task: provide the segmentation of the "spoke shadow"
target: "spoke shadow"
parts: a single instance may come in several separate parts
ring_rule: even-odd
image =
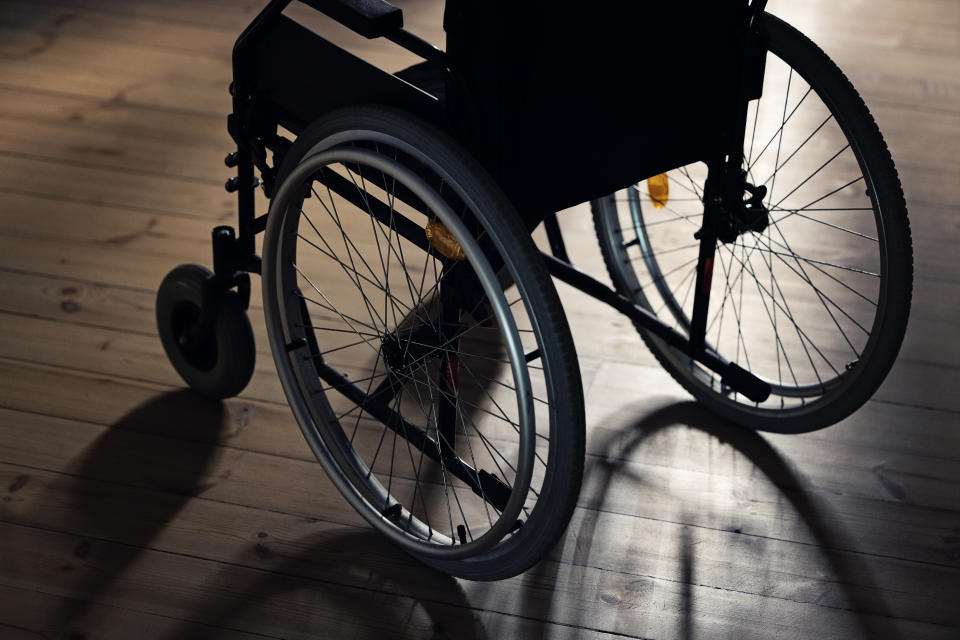
[[[487,633],[456,580],[427,568],[373,530],[325,524],[322,532],[284,543],[259,540],[234,563],[211,561],[199,587],[189,587],[197,596],[195,602],[173,598],[189,604],[168,621],[174,638],[230,637],[255,628],[273,638],[273,626],[294,625],[296,632],[325,637],[350,627],[349,638],[424,637],[484,640]],[[44,632],[70,637],[86,637],[86,626],[104,622],[92,607],[108,602],[146,549],[162,547],[157,538],[191,500],[217,483],[219,443],[232,426],[224,403],[203,398],[187,389],[158,396],[124,415],[85,449],[37,501],[35,510],[60,509],[56,520],[76,537],[56,572],[71,594],[48,614]],[[41,526],[50,519],[37,512],[26,519]],[[194,576],[176,576],[175,581],[187,585]]]
[[[899,638],[897,630],[885,620],[894,618],[875,583],[869,563],[848,549],[849,543],[837,528],[837,520],[829,506],[804,489],[808,484],[800,473],[771,446],[759,433],[726,423],[693,401],[666,405],[611,433],[605,440],[594,445],[591,450],[603,452],[600,456],[588,458],[584,485],[593,487],[586,499],[588,507],[575,533],[577,544],[572,561],[575,566],[587,566],[592,544],[596,537],[599,514],[611,485],[625,476],[642,485],[644,479],[635,475],[625,464],[632,454],[659,432],[681,425],[696,429],[716,438],[741,454],[777,487],[808,528],[827,564],[835,582],[849,602],[849,610],[857,615],[856,622],[864,637]],[[683,638],[694,638],[697,577],[691,527],[681,527],[678,578],[682,586],[679,596],[683,613],[678,632]],[[770,573],[769,563],[758,557],[757,568],[758,575]]]
[[[451,448],[467,465],[493,475],[507,485],[514,484],[517,450],[510,424],[513,407],[505,392],[512,391],[508,355],[497,328],[475,328],[461,338],[457,350],[456,373],[451,375],[446,358],[434,358],[423,362],[408,377],[400,392],[400,412],[417,425],[425,424],[424,432],[435,441]],[[466,539],[473,539],[472,525],[483,524],[485,515],[489,524],[490,513],[470,509],[467,504],[473,500],[472,489],[446,469],[443,463],[415,453],[409,471],[420,485],[407,493],[399,492],[394,495],[417,517],[453,538],[458,525],[464,525]],[[445,414],[439,407],[448,399],[455,402],[455,408]]]
[[[219,594],[228,590],[229,598],[209,598],[191,617],[217,627],[242,628],[252,632],[284,637],[293,632],[301,636],[367,638],[424,638],[468,640],[487,640],[483,624],[456,580],[426,567],[403,552],[376,531],[338,527],[295,541],[297,552],[287,556],[258,550],[269,569],[238,572],[232,565],[205,580],[203,587]],[[187,623],[169,635],[170,639],[207,638],[207,631],[197,632],[194,625]]]

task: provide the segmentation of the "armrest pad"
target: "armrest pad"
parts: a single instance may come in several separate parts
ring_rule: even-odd
[[[369,39],[380,37],[401,29],[403,25],[402,10],[383,0],[301,0],[306,4],[321,12],[359,34]]]

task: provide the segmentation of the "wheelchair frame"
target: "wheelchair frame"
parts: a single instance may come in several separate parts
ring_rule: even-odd
[[[224,163],[238,172],[224,186],[238,198],[238,225],[213,228],[213,271],[195,263],[177,266],[165,276],[157,292],[156,314],[160,340],[173,366],[191,388],[214,399],[237,396],[254,374],[255,337],[248,315],[251,271],[262,276],[267,333],[280,381],[307,442],[337,488],[368,522],[432,568],[471,580],[495,580],[527,570],[557,542],[577,505],[585,453],[584,396],[572,338],[552,277],[627,315],[665,372],[717,415],[752,429],[798,434],[835,424],[869,400],[893,365],[906,329],[912,285],[912,250],[905,201],[893,160],[867,107],[840,69],[808,37],[764,10],[765,0],[712,0],[693,23],[674,20],[681,8],[637,6],[613,24],[606,13],[584,14],[549,3],[513,6],[448,0],[446,53],[404,30],[401,11],[384,0],[300,0],[363,37],[387,38],[425,61],[392,74],[371,65],[282,14],[292,0],[271,0],[235,41],[228,130],[236,145]],[[612,288],[578,270],[568,256],[555,211],[587,200]],[[654,96],[663,100],[617,100],[610,91],[647,59],[672,61]],[[824,162],[795,162],[786,175],[794,189],[774,200],[775,175],[832,119],[829,138],[846,144]],[[350,264],[341,261],[307,214],[306,197],[338,228]],[[648,236],[647,229],[663,222],[641,214],[638,181],[648,176],[651,203],[672,226]],[[419,475],[429,458],[427,485],[444,488],[437,527],[432,526]],[[451,479],[480,498],[467,513],[487,531],[475,537]],[[675,167],[691,187],[668,208],[667,174]],[[343,313],[297,265],[329,284],[335,298],[359,290]],[[798,119],[781,162],[783,128],[811,92],[815,103]],[[643,21],[675,26],[638,44],[632,30]],[[795,203],[781,204],[848,149],[840,162]],[[398,435],[411,464],[392,491]],[[345,279],[325,259],[316,265],[297,248],[300,239],[343,268]],[[762,129],[780,126],[756,156],[753,151],[763,96]],[[774,257],[797,309],[807,331],[799,326],[774,273]],[[337,210],[339,204],[361,211],[346,225],[364,249],[349,239]],[[382,293],[383,315],[370,305],[361,278]],[[542,222],[550,248],[541,252],[527,235]],[[751,337],[767,362],[751,364],[741,328]],[[806,221],[820,222],[843,236],[826,243]],[[757,250],[771,279],[768,290],[749,260]],[[795,76],[809,86],[787,115]],[[808,212],[860,212],[835,224]],[[256,187],[271,200],[270,213],[256,216]],[[485,393],[496,413],[470,402],[472,389]],[[758,287],[744,313],[744,282],[749,275]],[[504,394],[517,402],[515,420],[494,398]],[[403,241],[417,258],[410,266],[391,238]],[[329,251],[301,236],[303,219]],[[492,416],[482,432],[469,416],[478,410]],[[789,236],[801,238],[799,255],[778,224],[789,218]],[[374,470],[386,437],[392,437],[389,459]],[[824,135],[811,148],[825,155],[835,146]],[[723,314],[730,308],[736,325],[722,336]],[[821,376],[807,343],[833,373]],[[786,348],[802,358],[798,380]],[[377,424],[358,435],[363,412]],[[340,420],[358,410],[351,434]],[[806,332],[830,339],[823,352]],[[256,235],[263,233],[264,260],[256,254]],[[311,313],[308,301],[340,318]],[[804,178],[792,169],[820,164]],[[461,366],[474,385],[461,389]],[[382,280],[366,260],[379,258]],[[514,382],[499,380],[507,362]],[[455,527],[448,485],[459,513]],[[306,283],[329,304],[312,300]],[[836,277],[823,266],[856,275]],[[491,396],[491,381],[507,390]],[[583,35],[580,49],[566,46]]]
[[[277,168],[293,142],[278,134],[278,125],[297,135],[311,122],[332,109],[353,104],[378,103],[406,110],[447,131],[456,129],[440,100],[410,83],[360,59],[282,14],[292,0],[272,0],[237,39],[233,52],[233,112],[228,117],[228,130],[238,148],[224,159],[227,166],[237,168],[237,176],[228,179],[224,188],[238,196],[238,234],[230,226],[213,229],[214,276],[204,282],[201,314],[187,334],[187,341],[198,340],[210,332],[214,296],[236,286],[245,304],[249,299],[249,272],[261,273],[260,259],[255,250],[255,236],[266,229],[267,214],[256,217],[254,191],[262,183],[253,175],[258,169],[267,198],[276,190]],[[540,252],[551,275],[626,315],[636,324],[720,375],[722,384],[758,403],[770,396],[770,385],[717,353],[704,340],[714,248],[724,229],[725,219],[733,215],[767,216],[762,206],[749,208],[762,197],[743,202],[742,145],[732,142],[729,153],[706,159],[709,169],[704,200],[704,224],[696,236],[700,242],[693,314],[689,339],[640,306],[570,264],[555,212],[543,216],[551,253]],[[402,11],[382,0],[300,0],[368,39],[383,37],[441,68],[456,82],[456,74],[445,52],[403,29]],[[742,39],[745,64],[736,91],[735,126],[726,139],[742,141],[748,100],[760,96],[765,50],[755,24],[767,1],[755,0],[748,6]],[[431,250],[420,226],[405,218],[395,222],[404,238],[427,251]],[[289,65],[291,59],[320,61],[307,67]],[[376,203],[372,214],[385,222],[388,214],[378,215]],[[267,162],[267,151],[273,152],[273,165]],[[321,67],[322,77],[312,70]],[[347,195],[330,185],[339,195]]]

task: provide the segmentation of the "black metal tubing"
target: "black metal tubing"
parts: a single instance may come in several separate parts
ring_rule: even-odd
[[[238,234],[233,264],[259,273],[259,259],[255,253],[254,237],[265,227],[265,217],[256,218],[254,208],[254,145],[257,135],[275,134],[276,124],[282,124],[296,133],[309,122],[314,110],[301,107],[304,101],[326,100],[331,88],[348,93],[337,98],[352,101],[370,100],[373,95],[365,87],[376,85],[374,92],[383,90],[386,100],[424,115],[438,112],[436,100],[405,82],[354,57],[284,17],[282,13],[292,0],[271,0],[237,39],[233,52],[233,112],[228,119],[228,128],[237,145]],[[556,277],[620,311],[669,344],[694,358],[729,381],[731,386],[751,399],[770,394],[769,386],[704,346],[702,335],[690,340],[661,322],[652,314],[570,265],[554,213],[544,219],[552,251],[557,257],[543,255],[549,270]],[[287,77],[275,60],[258,60],[261,47],[278,39],[283,42],[297,40],[296,47],[325,55],[306,56],[325,67],[325,73],[335,75],[316,87],[303,85],[293,76]],[[367,26],[365,15],[333,18],[369,37],[383,36],[426,60],[447,61],[444,52],[400,27],[393,16]],[[427,251],[433,251],[419,226],[398,214],[386,205],[367,197],[362,203],[379,221],[397,226],[401,235]],[[730,109],[744,120],[733,126],[733,137],[746,123],[746,75],[741,80],[738,103]],[[748,6],[745,42],[755,35],[755,19],[763,9],[766,0],[756,0]],[[349,184],[330,184],[331,188],[360,206],[360,197]],[[305,3],[315,8],[344,4],[349,14],[350,4],[324,0]],[[707,300],[703,300],[694,316],[705,315]],[[264,84],[261,79],[272,79],[275,71],[283,76]],[[705,277],[706,255],[698,268]],[[742,149],[731,154],[735,160]],[[706,243],[716,239],[702,238]]]
[[[402,437],[429,458],[442,465],[445,471],[453,475],[471,487],[474,493],[482,497],[499,511],[503,510],[509,499],[510,487],[488,472],[474,468],[452,452],[452,447],[446,443],[442,446],[439,442],[430,437],[420,428],[404,419],[401,415],[389,407],[373,394],[368,395],[359,387],[324,362],[319,356],[315,356],[314,364],[319,377],[333,388],[387,427]]]
[[[724,169],[717,161],[710,163],[704,190],[704,208],[701,227],[695,236],[700,242],[697,265],[692,315],[689,328],[690,336],[689,340],[691,352],[697,353],[703,350],[705,345],[706,325],[710,296],[717,238],[715,230],[715,221],[721,214],[719,193],[715,185],[722,182],[720,175]]]
[[[398,412],[389,407],[389,402],[394,396],[398,383],[392,379],[393,374],[388,374],[387,379],[369,394],[325,362],[321,354],[313,331],[306,331],[305,339],[291,343],[287,348],[291,351],[304,347],[308,349],[312,363],[318,377],[355,404],[403,438],[429,458],[442,465],[444,469],[471,487],[474,493],[482,497],[499,511],[504,509],[509,499],[511,488],[494,476],[483,470],[477,470],[457,456],[449,446],[443,446],[436,440],[430,438],[426,432],[403,418]],[[305,299],[301,294],[299,302],[303,325],[309,328],[310,324]],[[429,358],[430,351],[417,359]]]
[[[654,315],[568,263],[541,252],[542,257],[551,275],[619,311],[668,344],[703,364],[709,369],[721,375],[721,381],[732,389],[744,395],[755,402],[763,402],[769,395],[771,390],[769,385],[735,364],[728,361],[711,349],[705,348],[694,350],[686,337],[662,322]]]
[[[322,182],[332,191],[345,199],[355,206],[368,212],[381,223],[388,227],[392,227],[399,235],[424,251],[440,258],[425,235],[424,228],[398,212],[392,207],[367,192],[362,194],[354,183],[340,175],[331,171],[325,171],[322,176],[317,176],[317,180]]]
[[[317,10],[357,33],[369,39],[385,36],[389,33],[402,28],[403,24],[402,10],[383,0],[300,0],[305,4]]]
[[[427,61],[443,61],[447,58],[445,52],[419,37],[403,29],[402,11],[383,0],[299,0],[305,4],[319,11],[355,32],[369,39],[384,37]]]
[[[256,262],[256,268],[252,268],[253,262],[245,260],[238,250],[238,243],[233,228],[228,226],[217,226],[212,231],[213,265],[214,274],[201,282],[201,297],[200,312],[191,327],[187,328],[179,339],[181,347],[190,349],[204,343],[212,331],[216,316],[219,296],[235,286],[244,310],[248,308],[250,296],[250,279],[247,271],[260,272],[259,261]]]
[[[722,208],[727,203],[736,203],[742,207],[743,190],[742,186],[743,146],[749,101],[761,94],[765,54],[761,40],[757,20],[766,5],[766,0],[753,0],[746,9],[743,29],[740,35],[741,49],[741,74],[736,78],[737,88],[734,101],[727,105],[730,127],[725,131],[727,153],[708,159],[708,174],[704,190],[704,209],[701,227],[695,237],[700,240],[689,342],[690,355],[699,354],[705,347],[706,329],[716,245],[718,239],[717,226],[724,214]]]
[[[265,228],[265,217],[257,219],[255,211],[255,152],[263,153],[265,143],[269,145],[279,124],[297,133],[321,112],[338,104],[381,101],[406,108],[436,122],[440,112],[435,99],[392,75],[368,64],[283,16],[283,12],[292,0],[271,0],[235,41],[232,58],[233,70],[233,112],[228,119],[228,129],[237,145],[235,186],[238,200],[237,248],[240,263],[259,273],[259,260],[255,253],[255,236]],[[428,60],[445,60],[445,52],[403,29],[401,11],[387,3],[370,0],[303,0],[307,4],[366,37],[384,37]],[[295,55],[324,66],[326,77],[315,81],[317,74],[300,65],[285,64],[266,54],[285,43],[291,50],[281,48],[278,54]]]
[[[228,118],[228,128],[237,145],[238,250],[253,263],[255,256],[255,194],[253,152],[249,133],[254,88],[250,74],[246,72],[250,67],[247,53],[258,34],[280,16],[291,0],[273,0],[260,12],[236,40],[232,53],[233,80],[231,87],[233,102],[233,112]]]
[[[391,33],[385,34],[387,39],[404,48],[418,56],[426,60],[446,63],[447,59],[447,53],[414,34],[403,29],[399,29]]]
[[[551,250],[553,256],[567,263],[571,262],[568,256],[556,213],[551,212],[545,216],[543,222]]]
[[[757,19],[765,9],[768,0],[753,0],[749,6],[749,17],[748,28],[753,28]]]

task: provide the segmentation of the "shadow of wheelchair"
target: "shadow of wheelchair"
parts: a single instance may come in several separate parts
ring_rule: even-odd
[[[279,557],[271,554],[270,570],[249,571],[239,582],[231,565],[205,581],[205,589],[230,589],[232,595],[190,613],[205,624],[226,628],[239,624],[244,630],[269,635],[294,633],[299,637],[418,638],[481,640],[488,638],[483,625],[456,580],[426,567],[404,553],[377,532],[367,529],[335,529],[296,540],[297,553]],[[205,631],[198,636],[193,625],[185,624],[169,638],[205,638]],[[336,580],[325,578],[326,571],[336,575]]]
[[[74,596],[61,602],[49,615],[44,631],[68,637],[85,637],[84,627],[103,616],[87,617],[95,603],[111,601],[113,590],[122,589],[123,576],[146,550],[157,546],[156,539],[191,499],[205,491],[215,482],[220,443],[232,426],[224,403],[204,398],[186,389],[161,395],[131,410],[96,439],[64,472],[64,478],[51,487],[50,500],[65,494],[59,505],[68,512],[61,517],[81,540],[73,551],[73,561],[61,568]],[[426,568],[368,528],[327,526],[333,528],[283,545],[298,552],[287,557],[278,557],[263,544],[253,550],[260,559],[271,556],[267,571],[239,558],[236,563],[212,561],[211,570],[202,575],[199,593],[222,577],[230,586],[197,601],[182,612],[184,622],[170,638],[204,637],[238,628],[231,621],[274,597],[285,599],[299,590],[307,594],[304,609],[298,612],[305,632],[323,637],[350,621],[357,622],[351,637],[404,637],[415,630],[416,637],[484,639],[484,630],[455,580]],[[256,624],[269,624],[271,615],[294,614],[289,601],[256,617]],[[337,561],[336,578],[325,579],[324,568]],[[135,510],[123,508],[131,498],[140,501]]]
[[[847,603],[841,608],[854,614],[863,637],[899,638],[897,632],[885,619],[893,618],[882,594],[875,584],[869,562],[851,551],[830,506],[805,489],[808,485],[803,476],[758,433],[724,422],[694,402],[671,402],[613,431],[588,449],[599,453],[588,457],[579,512],[567,534],[576,540],[569,562],[573,565],[568,579],[577,580],[591,565],[590,552],[595,541],[611,540],[597,532],[600,515],[605,509],[606,496],[614,483],[632,482],[642,494],[644,478],[625,465],[629,458],[654,436],[675,427],[685,426],[712,436],[746,458],[786,499],[809,531],[831,574],[829,581],[835,583]],[[677,637],[692,638],[696,636],[695,616],[697,583],[696,551],[693,539],[694,525],[679,526],[680,540],[676,542],[674,560],[679,566],[668,581],[680,583],[676,599],[680,615],[674,632]],[[560,544],[552,559],[535,566],[525,577],[537,584],[561,579],[561,566],[556,560],[564,547]],[[531,594],[523,606],[535,617],[549,620],[551,608],[563,605]],[[679,523],[694,522],[691,505],[677,504]],[[758,574],[770,574],[770,561],[757,554],[755,569]],[[711,629],[701,629],[701,636],[710,637]]]
[[[73,562],[60,569],[72,575],[74,593],[81,594],[82,598],[68,600],[48,619],[49,629],[69,631],[130,566],[192,497],[203,491],[216,458],[218,438],[228,425],[223,403],[207,400],[186,389],[161,395],[133,409],[110,427],[64,470],[60,488],[54,486],[51,495],[67,493],[63,517],[73,531],[84,538],[73,551],[74,562],[93,563],[80,571],[73,571]],[[138,517],[136,511],[124,509],[125,502],[132,494],[142,501],[144,494],[153,496],[147,505],[139,505],[149,516],[145,518]],[[122,549],[105,554],[98,540],[123,540]],[[88,481],[77,483],[75,477]]]

